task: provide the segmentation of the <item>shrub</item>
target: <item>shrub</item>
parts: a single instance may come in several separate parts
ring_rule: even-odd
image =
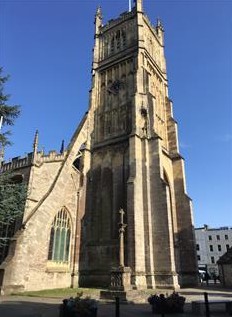
[[[166,295],[166,298],[164,294],[156,295],[158,294],[152,295],[148,298],[148,302],[152,305],[152,312],[155,313],[182,313],[183,311],[184,306],[185,302],[185,297],[181,296],[176,292],[173,292],[170,296]]]
[[[60,317],[96,317],[97,315],[97,301],[89,297],[81,298],[83,294],[81,291],[81,293],[77,293],[77,295],[75,298],[71,297],[69,299],[65,299],[64,298],[63,303],[60,307]]]

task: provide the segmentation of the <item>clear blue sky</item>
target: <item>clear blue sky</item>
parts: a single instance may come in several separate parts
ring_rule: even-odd
[[[188,194],[193,200],[195,226],[200,226],[206,223],[213,227],[218,226],[232,226],[232,61],[232,0],[191,0],[171,1],[144,0],[144,8],[153,24],[159,16],[165,26],[165,39],[170,95],[174,103],[174,115],[179,125],[180,150],[186,161],[186,173]],[[12,76],[5,90],[12,95],[11,102],[22,105],[22,113],[13,128],[12,140],[14,145],[6,150],[6,159],[21,155],[31,151],[35,130],[39,129],[40,147],[48,151],[54,149],[59,150],[63,138],[67,145],[75,129],[88,106],[88,92],[90,88],[90,75],[94,28],[93,24],[95,11],[98,4],[102,6],[105,21],[128,9],[128,0],[66,0],[54,1],[32,0],[28,1],[14,0],[0,1],[0,65]]]

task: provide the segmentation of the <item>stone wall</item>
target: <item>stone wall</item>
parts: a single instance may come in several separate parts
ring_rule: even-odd
[[[223,286],[228,287],[232,287],[232,265],[231,263],[229,264],[219,264],[218,266],[219,270],[219,274],[220,280],[223,285]]]
[[[26,206],[22,229],[17,232],[11,245],[8,256],[1,266],[4,271],[4,275],[1,288],[3,293],[8,293],[14,290],[35,290],[51,288],[68,287],[71,285],[71,275],[77,275],[76,257],[74,247],[76,248],[79,244],[77,240],[76,229],[76,224],[79,211],[80,200],[78,196],[82,190],[80,179],[85,177],[72,165],[82,145],[88,138],[88,133],[86,127],[89,119],[85,117],[76,132],[63,159],[58,160],[54,159],[41,161],[31,166],[29,184],[29,194]],[[65,207],[71,219],[71,238],[70,255],[68,264],[51,263],[48,259],[48,253],[51,225],[56,214]]]
[[[24,216],[22,230],[17,233],[6,260],[0,268],[5,270],[2,289],[6,291],[15,288],[28,290],[69,286],[79,282],[80,286],[109,286],[111,267],[119,265],[118,214],[120,208],[124,209],[127,226],[125,238],[125,265],[130,267],[132,271],[131,285],[135,288],[174,287],[196,285],[197,277],[196,257],[191,202],[186,192],[184,163],[178,148],[177,124],[173,118],[172,103],[168,96],[168,87],[164,49],[163,29],[160,21],[155,28],[142,11],[142,1],[137,1],[137,5],[133,10],[102,26],[101,13],[98,8],[95,23],[95,42],[93,54],[92,82],[89,111],[75,133],[66,152],[61,155],[51,152],[47,157],[34,151],[29,174],[29,193]],[[51,224],[57,212],[64,207],[68,211],[72,224],[72,239],[69,265],[56,265],[47,260],[49,239]],[[77,171],[73,164],[81,150],[82,156],[82,171]]]

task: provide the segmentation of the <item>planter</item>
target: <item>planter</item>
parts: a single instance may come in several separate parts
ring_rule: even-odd
[[[185,298],[177,293],[173,292],[174,293],[169,296],[164,297],[164,294],[156,295],[151,295],[148,299],[148,301],[152,307],[152,313],[156,314],[160,314],[164,313],[166,314],[179,313],[183,313],[184,311]]]
[[[97,317],[97,301],[93,299],[88,298],[80,299],[80,297],[75,298],[64,299],[62,304],[60,305],[59,316],[60,317]]]

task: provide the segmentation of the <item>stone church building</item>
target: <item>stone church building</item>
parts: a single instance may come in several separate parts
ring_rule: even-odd
[[[16,230],[7,253],[0,266],[0,287],[2,292],[34,290],[75,286],[110,286],[110,271],[119,265],[119,240],[118,225],[120,220],[119,209],[124,209],[125,234],[124,245],[125,266],[131,270],[130,284],[133,289],[175,287],[197,285],[197,270],[191,201],[186,192],[183,158],[180,154],[178,145],[177,124],[173,116],[172,103],[168,94],[168,84],[164,51],[164,31],[160,20],[154,27],[143,11],[143,0],[137,0],[131,11],[123,13],[117,18],[103,25],[101,9],[97,10],[95,18],[95,41],[93,53],[92,75],[89,108],[74,134],[66,150],[59,154],[53,151],[46,155],[38,150],[39,136],[36,132],[32,153],[23,158],[18,157],[9,162],[2,163],[2,172],[13,171],[28,183],[28,194],[21,226]]]

